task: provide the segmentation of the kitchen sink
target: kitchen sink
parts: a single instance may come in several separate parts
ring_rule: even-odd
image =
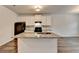
[[[51,34],[53,33],[47,32],[38,32],[38,34]]]

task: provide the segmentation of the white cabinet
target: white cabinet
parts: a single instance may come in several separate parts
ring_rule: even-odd
[[[30,25],[34,24],[33,21],[33,19],[34,21],[33,16],[24,16],[26,17],[25,22],[26,20],[26,25]]]
[[[22,22],[26,20],[26,17],[22,16],[23,17],[17,17],[20,18],[16,21],[21,22]]]
[[[18,38],[18,52],[21,53],[57,53],[57,38]]]
[[[51,25],[51,16],[49,15],[35,15],[38,17],[35,17],[35,21],[38,21],[36,20],[41,21],[42,21],[42,25]]]
[[[46,16],[42,16],[42,19],[41,20],[43,25],[48,25],[47,22]]]
[[[41,21],[42,23],[42,25],[51,25],[51,16],[49,15],[24,15],[26,16],[22,16],[18,17],[20,18],[20,21],[25,21],[27,26],[34,25],[35,21]]]
[[[46,19],[47,17],[47,25],[51,25],[52,24],[51,19],[52,21],[51,16],[47,16]]]

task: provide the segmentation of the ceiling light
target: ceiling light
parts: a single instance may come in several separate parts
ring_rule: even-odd
[[[41,9],[43,7],[39,5],[37,5],[33,7],[36,9],[39,8]]]
[[[39,5],[35,5],[34,8],[36,12],[37,10],[37,12],[41,10],[42,8],[43,7]]]
[[[37,12],[41,10],[39,9],[35,9],[36,12],[37,10]]]

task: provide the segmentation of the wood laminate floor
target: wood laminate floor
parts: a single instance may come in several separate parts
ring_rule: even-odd
[[[17,51],[17,39],[15,39],[1,46],[0,47],[0,53],[16,53]]]
[[[79,53],[79,38],[77,37],[66,37],[62,39],[59,39],[58,42],[58,53]]]

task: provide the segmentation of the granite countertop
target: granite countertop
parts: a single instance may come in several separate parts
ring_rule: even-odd
[[[13,37],[10,38],[72,38],[70,37],[74,38],[77,37],[75,38],[79,38],[79,35],[67,36],[61,36],[52,32],[41,32],[37,33],[33,32],[24,32],[22,33],[17,35]]]
[[[13,37],[16,38],[55,38],[60,36],[55,34],[56,33],[48,32],[41,32],[37,33],[33,32],[24,32],[20,34],[19,34]]]

